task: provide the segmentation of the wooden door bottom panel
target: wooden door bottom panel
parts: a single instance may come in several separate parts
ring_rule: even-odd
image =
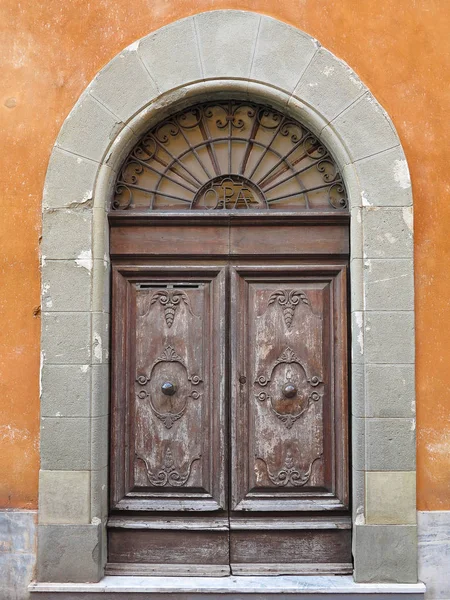
[[[255,571],[255,565],[263,565],[267,572],[274,565],[283,567],[280,573],[304,573],[306,568],[317,574],[317,564],[322,565],[328,573],[336,571],[330,566],[335,564],[342,565],[345,570],[352,561],[351,554],[351,530],[288,530],[278,531],[274,530],[256,531],[230,531],[230,562],[235,569],[240,568],[245,570],[247,574],[254,572],[262,573],[262,570]]]
[[[169,574],[167,569],[170,565],[174,574],[194,574],[217,575],[224,574],[224,565],[229,570],[229,531],[162,530],[108,529],[108,562],[111,568],[118,569],[117,565],[123,565],[123,573],[132,574],[131,570],[141,569],[139,573],[157,574],[162,568],[161,574]],[[195,572],[191,567],[196,566]]]

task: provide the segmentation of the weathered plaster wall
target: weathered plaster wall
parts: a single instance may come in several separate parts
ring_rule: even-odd
[[[237,8],[269,14],[308,32],[355,70],[386,109],[397,128],[410,165],[415,204],[416,258],[418,464],[418,507],[423,510],[445,510],[450,508],[450,368],[450,345],[446,342],[450,325],[450,281],[444,275],[450,252],[450,240],[446,225],[448,186],[447,170],[450,123],[446,116],[449,104],[450,41],[448,34],[450,4],[441,0],[362,0],[355,5],[354,0],[303,0],[279,2],[275,0],[176,0],[144,1],[110,0],[63,2],[59,0],[40,0],[26,4],[10,0],[4,0],[0,9],[2,72],[2,94],[0,98],[0,124],[3,144],[2,161],[3,216],[0,222],[1,305],[2,323],[0,338],[0,474],[0,507],[34,508],[37,503],[39,392],[39,281],[38,258],[42,190],[48,158],[59,128],[78,97],[98,70],[126,45],[173,20],[202,11],[223,8]]]

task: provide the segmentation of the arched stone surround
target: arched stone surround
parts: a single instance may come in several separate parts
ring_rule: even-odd
[[[42,581],[99,581],[106,558],[105,523],[107,519],[109,291],[109,271],[107,205],[119,165],[142,133],[168,113],[200,100],[229,96],[266,102],[292,114],[323,139],[343,171],[351,206],[352,434],[355,581],[415,582],[417,557],[415,496],[414,337],[412,199],[407,164],[397,135],[389,117],[352,70],[308,35],[288,25],[256,13],[228,10],[203,13],[172,23],[129,46],[100,71],[78,101],[62,127],[51,156],[43,197],[41,457],[39,512],[38,579]]]

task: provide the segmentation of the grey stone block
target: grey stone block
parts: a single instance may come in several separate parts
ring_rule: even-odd
[[[450,511],[420,511],[417,513],[419,538],[418,547],[419,579],[425,583],[427,588],[427,598],[439,600],[448,600],[450,594]]]
[[[86,417],[90,415],[91,393],[91,367],[87,365],[50,365],[44,364],[42,371],[41,417],[68,417],[81,416]]]
[[[45,470],[63,470],[67,471],[76,470],[90,470],[90,435],[91,419],[84,417],[73,417],[67,418],[63,417],[55,418],[47,418],[41,418],[41,468]]]
[[[400,145],[391,149],[357,161],[353,166],[360,181],[364,181],[364,188],[361,193],[365,206],[382,207],[412,206],[412,194],[410,177],[406,158]]]
[[[41,470],[39,476],[39,524],[90,524],[90,471],[49,471]]]
[[[366,524],[416,524],[416,471],[401,472],[396,471],[392,472],[366,472],[366,503],[365,518]]]
[[[206,79],[219,77],[234,78],[249,78],[257,33],[261,16],[255,13],[229,10],[218,10],[198,14],[194,17],[198,36],[199,47],[204,76]]]
[[[364,471],[366,468],[366,425],[367,419],[358,417],[352,416],[352,468],[359,471]]]
[[[380,312],[370,311],[365,313],[365,354],[367,363],[400,364],[414,363],[415,352],[414,337],[414,313],[405,311],[393,312]]]
[[[366,416],[365,395],[365,368],[364,364],[353,363],[351,367],[351,409],[353,416],[362,417]]]
[[[365,307],[364,286],[364,267],[362,258],[355,258],[350,261],[351,298],[351,308],[352,312],[363,311]]]
[[[100,545],[101,525],[40,525],[38,536],[38,550],[37,573],[38,581],[55,582],[98,582],[102,572]]]
[[[366,420],[366,433],[365,437],[366,451],[367,469],[371,471],[411,471],[415,470],[415,425],[413,419],[398,418],[394,419],[386,418],[381,419],[371,418]]]
[[[372,582],[413,583],[417,582],[417,528],[413,525],[356,525],[354,529],[354,556],[355,562],[354,575],[356,582]]]
[[[47,312],[58,311],[74,312],[79,311],[90,311],[91,283],[91,272],[73,260],[47,260],[42,268],[42,304],[43,310]]]
[[[334,119],[323,131],[323,140],[326,145],[333,143],[332,140],[337,130],[352,162],[400,145],[399,140],[390,120],[383,109],[370,93],[367,93],[351,105]]]
[[[365,258],[413,258],[413,240],[412,207],[404,207],[402,208],[363,208],[363,215],[364,242],[363,249]]]
[[[55,146],[52,152],[48,166],[43,194],[43,209],[88,207],[92,206],[93,191],[96,177],[99,166],[97,162],[76,155]]]
[[[272,85],[281,88],[289,93],[293,92],[301,76],[319,47],[319,43],[308,35],[286,24],[266,16],[262,16],[259,29],[250,77],[252,80],[263,81],[270,81]]]
[[[28,590],[28,586],[32,580],[37,556],[33,553],[27,553],[9,554],[0,552],[0,598],[3,600],[29,600],[30,596]]]
[[[91,468],[94,470],[100,470],[108,465],[108,451],[109,437],[108,416],[102,416],[98,417],[91,418]]]
[[[42,351],[44,354],[44,363],[49,364],[89,364],[91,359],[90,346],[90,313],[71,313],[44,313],[42,327]]]
[[[108,415],[109,411],[109,364],[104,363],[100,364],[92,365],[92,390],[91,397],[92,399],[91,404],[92,416],[103,416]]]
[[[157,87],[141,61],[135,49],[129,47],[114,57],[99,73],[89,87],[91,95],[118,117],[118,121],[126,122],[153,100],[158,94]]]
[[[365,495],[365,472],[352,468],[352,518],[354,523],[357,518],[359,519],[364,517]]]
[[[367,91],[367,89],[349,66],[344,62],[338,59],[326,49],[320,48],[311,61],[294,92],[295,96],[306,102],[317,110],[329,121],[333,119]],[[287,54],[286,65],[292,64],[288,49]]]
[[[61,209],[60,210],[48,211],[44,212],[43,217],[43,228],[41,250],[44,263],[46,259],[72,259],[76,260],[79,266],[90,270],[92,263],[92,255],[91,251],[92,243],[92,211],[88,209],[69,210]]]
[[[22,553],[33,553],[35,550],[35,536],[37,517],[37,511],[8,509],[2,509],[0,512],[0,555],[3,553],[13,554]]]
[[[109,313],[110,309],[110,263],[107,261],[94,259],[92,273],[93,280],[92,281],[92,310],[95,312],[102,312]]]
[[[364,265],[365,297],[365,305],[367,310],[375,310],[392,311],[399,310],[414,311],[414,284],[413,259],[364,259]]]
[[[56,145],[77,155],[100,162],[112,141],[123,127],[123,123],[87,92],[85,92],[66,119],[57,139]]]
[[[92,313],[92,364],[100,364],[109,362],[109,327],[110,315],[107,313]]]
[[[364,352],[365,332],[364,324],[365,320],[365,313],[362,311],[356,311],[351,313],[351,342],[352,364],[362,364],[365,360]]]
[[[93,244],[92,253],[93,259],[104,260],[109,260],[109,226],[106,208],[93,208]]]
[[[351,216],[350,227],[350,256],[352,260],[359,258],[363,258],[363,229],[362,208],[352,208],[350,212]]]
[[[103,469],[91,471],[91,518],[97,518],[103,520],[107,518],[108,514],[108,467],[101,468]]]
[[[373,365],[371,364],[366,366],[366,408],[368,417],[399,417],[412,418],[415,414],[415,388],[414,365]]]
[[[193,16],[172,23],[143,38],[140,42],[138,48],[138,53],[155,81],[161,93],[186,85],[190,82],[198,81],[203,79]]]

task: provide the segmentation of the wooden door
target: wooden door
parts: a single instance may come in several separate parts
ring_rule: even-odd
[[[111,513],[108,525],[108,573],[180,575],[184,574],[345,573],[351,569],[347,430],[347,315],[346,281],[348,237],[345,225],[286,227],[297,239],[290,254],[270,236],[266,225],[243,228],[229,222],[214,227],[208,222],[183,234],[184,226],[128,227],[120,223],[110,231],[113,262],[113,324],[111,484]],[[176,257],[172,241],[183,239],[185,255]],[[264,253],[266,244],[272,247],[270,256]],[[302,249],[313,248],[314,257]]]

